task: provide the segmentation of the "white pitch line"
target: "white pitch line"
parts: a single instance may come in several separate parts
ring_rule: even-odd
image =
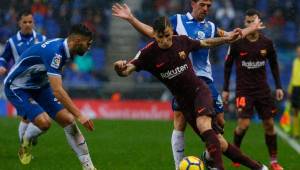
[[[277,126],[275,126],[275,129],[278,135],[288,143],[299,155],[300,153],[300,146],[298,142],[294,139],[290,137],[289,136],[289,135],[284,132]]]

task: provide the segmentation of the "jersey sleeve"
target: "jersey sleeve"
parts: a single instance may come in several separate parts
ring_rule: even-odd
[[[184,35],[181,35],[180,38],[181,38],[183,43],[184,43],[186,47],[189,52],[192,51],[198,50],[199,49],[203,47],[200,46],[200,42],[199,40],[195,40],[191,39],[188,37]]]
[[[171,23],[174,34],[177,35],[176,29],[177,23],[177,15],[180,15],[178,14],[174,15],[173,15],[169,17],[169,19]]]
[[[233,45],[229,46],[228,52],[225,59],[224,74],[224,81],[223,90],[225,91],[229,91],[230,78],[233,64],[234,60],[236,56],[235,51],[234,53],[234,49],[235,49]]]
[[[42,57],[44,61],[45,66],[47,70],[47,74],[53,76],[61,76],[62,73],[63,59],[62,55],[54,50],[46,50],[45,55],[46,56],[42,56]]]
[[[281,89],[282,87],[280,79],[279,68],[278,62],[277,60],[277,56],[273,43],[271,42],[269,46],[269,50],[268,57],[269,62],[272,74],[274,78],[276,87],[277,89]]]
[[[152,43],[147,44],[143,49],[138,52],[134,58],[129,62],[132,64],[136,67],[136,71],[145,70],[147,70],[149,63],[148,61],[147,63],[147,56],[149,55],[150,47],[154,42],[150,42]]]
[[[147,65],[146,62],[145,52],[143,50],[139,51],[136,55],[135,58],[130,61],[130,63],[134,65],[136,67],[136,71],[138,72],[142,70],[146,70]]]
[[[4,50],[1,55],[0,58],[0,67],[7,67],[7,63],[12,59],[13,59],[13,55],[11,49],[10,42],[9,44],[8,40],[5,46]]]

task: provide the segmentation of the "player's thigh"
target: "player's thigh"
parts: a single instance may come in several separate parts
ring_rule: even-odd
[[[260,118],[263,120],[267,119],[272,118],[277,114],[277,109],[275,105],[275,100],[273,96],[272,97],[271,93],[270,93],[263,96],[264,94],[260,95],[262,96],[257,96],[257,98],[255,100],[255,107],[258,113]]]
[[[254,98],[252,96],[242,95],[237,95],[236,98],[236,107],[237,117],[240,118],[246,118],[250,119],[253,116],[254,112]]]
[[[267,118],[269,119],[264,119],[263,122],[263,126],[267,134],[271,135],[275,133],[274,124],[274,119],[272,118]]]
[[[237,123],[237,130],[242,131],[246,130],[249,126],[251,122],[251,119],[249,118],[238,118]]]
[[[55,120],[56,118],[56,114],[60,111],[64,109],[63,105],[60,103],[54,95],[52,90],[49,85],[44,87],[38,90],[38,92],[35,96],[34,94],[34,98],[39,105],[48,113],[51,118]]]
[[[51,119],[46,112],[44,112],[40,114],[33,120],[34,125],[38,127],[42,130],[45,131],[49,129],[51,125]]]
[[[26,120],[27,119],[32,122],[33,122],[36,117],[40,114],[44,112],[43,108],[33,99],[30,92],[27,91],[29,90],[17,89],[13,90],[8,87],[5,87],[5,93],[7,98],[16,109],[19,116]]]

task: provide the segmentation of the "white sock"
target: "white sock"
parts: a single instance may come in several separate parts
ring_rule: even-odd
[[[172,135],[171,139],[171,143],[172,147],[173,155],[174,160],[176,169],[179,169],[179,165],[181,160],[183,159],[184,155],[184,132],[180,131],[174,129]]]
[[[28,123],[21,121],[20,121],[18,129],[19,139],[20,143],[22,143],[22,140],[26,130],[28,126]]]
[[[23,139],[26,139],[28,141],[32,141],[32,139],[39,136],[43,131],[36,126],[32,123],[29,123],[27,128],[24,134]]]
[[[68,142],[71,147],[74,151],[78,157],[81,163],[84,167],[94,167],[90,157],[88,147],[86,143],[84,138],[79,129],[75,123],[73,123],[65,127],[64,128],[65,134]]]

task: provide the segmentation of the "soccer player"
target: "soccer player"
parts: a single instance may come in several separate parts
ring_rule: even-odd
[[[192,127],[195,132],[199,135],[205,143],[208,151],[213,160],[213,166],[219,170],[223,170],[224,168],[221,153],[221,145],[224,150],[224,154],[231,159],[242,163],[249,168],[257,170],[260,169],[267,169],[264,165],[252,160],[240,152],[240,150],[230,144],[220,135],[218,139],[216,129],[212,130],[212,120],[216,117],[213,107],[212,97],[208,87],[201,79],[198,79],[193,69],[191,61],[188,56],[190,52],[198,50],[201,48],[214,46],[223,43],[233,41],[239,37],[239,32],[237,31],[229,37],[223,37],[211,39],[200,40],[194,40],[190,39],[186,36],[173,36],[173,32],[171,24],[167,17],[161,17],[154,21],[153,28],[155,41],[151,42],[145,48],[138,52],[134,59],[129,62],[123,60],[115,61],[114,66],[115,70],[119,76],[128,76],[134,71],[146,70],[151,73],[164,84],[165,84],[175,97],[182,109],[186,120]]]
[[[42,42],[46,40],[45,36],[41,34],[36,32],[33,28],[34,28],[34,20],[32,15],[30,11],[26,10],[20,12],[17,18],[20,29],[15,35],[9,38],[5,46],[5,48],[3,52],[0,57],[0,76],[6,75],[8,64],[10,61],[17,62],[19,59],[21,54],[27,49],[37,43]],[[20,122],[18,130],[19,136],[19,141],[21,142],[23,136],[26,130],[31,130],[27,128],[29,128],[35,125],[28,126],[29,122],[28,120],[22,119]],[[37,138],[33,139],[33,144],[36,145],[37,143]]]
[[[16,107],[19,116],[29,120],[35,125],[29,130],[25,132],[19,151],[19,157],[22,164],[29,164],[32,158],[31,151],[32,139],[46,132],[51,127],[51,121],[50,117],[56,121],[64,129],[66,137],[70,145],[77,155],[82,165],[84,170],[93,170],[95,169],[91,160],[86,142],[75,122],[76,117],[88,130],[93,131],[93,123],[89,118],[80,112],[62,86],[62,78],[61,74],[62,68],[68,60],[72,60],[77,55],[83,55],[89,49],[92,42],[92,32],[83,24],[72,26],[70,33],[66,39],[54,39],[34,45],[21,54],[19,61],[15,64],[8,74],[4,82],[5,86],[4,88],[7,98]]]
[[[293,62],[292,73],[289,85],[288,92],[291,102],[291,111],[293,115],[293,119],[292,120],[293,124],[292,127],[293,131],[292,132],[292,136],[295,138],[299,138],[299,119],[298,117],[300,109],[300,75],[299,77],[300,69],[300,46],[297,46],[296,51],[296,55],[297,55]]]
[[[170,19],[174,33],[178,35],[185,35],[195,40],[199,40],[219,36],[229,36],[234,32],[227,32],[215,26],[215,24],[205,19],[207,15],[212,4],[212,0],[191,0],[192,13],[191,11],[184,15],[178,14],[171,16]],[[223,127],[225,122],[224,119],[224,114],[222,100],[214,84],[212,74],[211,65],[209,59],[209,48],[201,49],[191,52],[189,56],[192,60],[193,68],[198,78],[204,81],[208,86],[213,96],[214,108],[218,116],[217,117],[218,123]],[[184,156],[184,133],[186,126],[186,121],[183,115],[182,109],[179,106],[175,98],[174,98],[172,102],[172,108],[174,112],[174,129],[172,133],[171,142],[174,160],[176,168],[178,169],[180,161]],[[113,15],[121,18],[128,21],[133,27],[143,34],[151,38],[153,37],[153,29],[152,27],[141,22],[136,18],[132,15],[130,8],[126,4],[122,5],[117,3],[112,6]],[[247,34],[249,30],[243,30],[243,34]]]
[[[275,82],[276,88],[276,100],[282,100],[284,94],[281,85],[278,66],[277,57],[272,41],[264,36],[262,33],[257,31],[246,36],[246,38],[239,40],[230,45],[228,55],[226,58],[224,74],[224,90],[222,94],[224,102],[228,102],[229,94],[229,81],[233,62],[235,62],[237,75],[236,82],[237,85],[236,90],[236,102],[238,121],[237,126],[234,132],[234,142],[235,146],[240,147],[243,138],[250,124],[251,118],[254,113],[254,108],[256,109],[260,118],[262,119],[265,132],[265,142],[268,148],[270,159],[270,165],[273,170],[281,170],[283,169],[277,161],[277,144],[276,133],[274,127],[274,120],[273,118],[277,112],[271,92],[271,91],[267,82],[266,73],[266,64],[269,62]],[[246,27],[253,22],[256,17],[260,17],[259,12],[253,9],[251,9],[246,12],[244,23]],[[239,164],[232,164],[235,165]]]

